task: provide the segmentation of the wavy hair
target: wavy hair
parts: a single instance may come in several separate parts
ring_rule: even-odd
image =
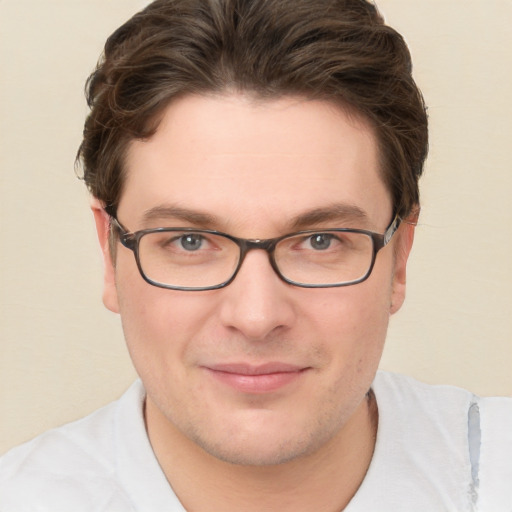
[[[296,95],[333,102],[359,114],[369,121],[375,131],[380,151],[382,177],[391,194],[395,212],[405,219],[419,203],[418,180],[422,173],[428,146],[427,114],[422,95],[413,79],[410,53],[401,35],[385,23],[375,6],[364,0],[156,0],[115,31],[107,40],[102,57],[86,84],[86,95],[90,108],[77,158],[82,163],[83,177],[91,193],[115,211],[123,188],[123,160],[129,143],[134,139],[147,139],[157,130],[160,116],[169,102],[182,95],[216,93],[232,90],[250,94],[262,99],[276,99],[285,95]]]

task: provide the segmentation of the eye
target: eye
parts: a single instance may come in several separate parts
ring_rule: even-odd
[[[202,248],[203,244],[205,240],[203,236],[198,234],[192,233],[187,233],[179,238],[179,241],[182,248],[187,251],[196,251]]]
[[[221,250],[226,244],[223,238],[210,233],[167,230],[157,231],[150,233],[146,233],[142,239],[142,245],[145,250],[157,251],[169,254],[188,256],[196,255],[203,255],[209,252]]]
[[[332,234],[322,233],[317,233],[309,237],[309,242],[312,248],[316,250],[324,250],[328,249],[331,245],[332,241],[334,237]]]

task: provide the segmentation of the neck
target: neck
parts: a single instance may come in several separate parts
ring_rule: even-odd
[[[346,506],[357,491],[363,480],[371,461],[375,444],[378,418],[377,406],[372,392],[358,407],[350,419],[332,439],[313,454],[282,464],[271,466],[243,466],[227,463],[212,456],[186,437],[164,418],[149,400],[146,405],[146,418],[149,438],[158,461],[174,491],[188,512],[206,512],[213,509],[228,512],[243,510],[247,512],[265,511],[294,512],[317,510],[338,512]]]

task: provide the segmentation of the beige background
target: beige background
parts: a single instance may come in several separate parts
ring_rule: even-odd
[[[118,317],[105,311],[101,303],[101,264],[84,186],[74,175],[73,164],[86,109],[82,91],[84,83],[99,54],[105,38],[123,21],[146,3],[142,0],[0,0],[0,453],[50,427],[80,417],[119,395],[135,377],[124,348]],[[431,125],[431,151],[423,183],[423,210],[410,266],[408,298],[404,309],[393,319],[382,366],[433,383],[449,383],[469,388],[480,394],[512,394],[512,173],[511,154],[512,132],[512,2],[508,0],[382,0],[378,2],[389,23],[404,34],[412,49],[416,76],[429,105]]]

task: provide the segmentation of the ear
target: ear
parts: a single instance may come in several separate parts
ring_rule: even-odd
[[[419,212],[419,208],[402,222],[402,223],[396,236],[394,249],[395,251],[394,271],[392,287],[392,292],[390,310],[390,314],[396,313],[401,307],[405,299],[406,289],[406,271],[408,258],[413,245],[415,228],[418,220]]]
[[[106,307],[113,312],[119,313],[119,309],[116,285],[115,282],[115,265],[110,250],[109,238],[110,234],[110,219],[108,215],[105,211],[102,202],[94,197],[91,202],[91,209],[93,213],[96,226],[97,234],[102,253],[104,268],[104,277],[103,302]]]

